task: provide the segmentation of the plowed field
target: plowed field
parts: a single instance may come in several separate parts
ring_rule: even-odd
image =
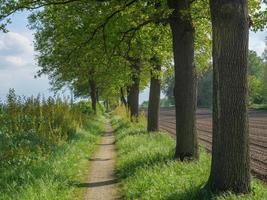
[[[251,165],[252,173],[259,178],[267,182],[267,111],[249,111],[249,123],[251,159]],[[208,151],[211,151],[212,133],[212,115],[210,110],[206,109],[198,109],[197,112],[197,128],[199,140],[199,143],[203,145]],[[161,108],[160,111],[160,120],[159,118],[160,129],[166,131],[175,137],[175,112],[173,108]]]

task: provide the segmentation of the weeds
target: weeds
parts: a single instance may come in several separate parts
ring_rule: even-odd
[[[88,156],[90,156],[102,131],[103,119],[98,120],[90,113],[93,113],[87,103],[83,102],[70,106],[65,100],[49,98],[46,100],[39,97],[24,98],[17,96],[12,89],[8,96],[6,103],[1,105],[0,114],[0,199],[6,200],[11,199],[28,199],[76,199],[73,193],[77,188],[71,183],[82,180],[88,164]]]
[[[129,122],[132,121],[134,123],[142,124],[142,125],[146,126],[147,122],[146,115],[145,117],[145,112],[143,110],[139,111],[139,115],[138,118],[131,119],[129,110],[124,106],[122,104],[121,106],[117,106],[113,112],[114,115],[116,116],[120,116],[125,120]]]

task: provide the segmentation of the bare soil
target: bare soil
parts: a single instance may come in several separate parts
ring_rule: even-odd
[[[101,141],[98,145],[98,149],[95,154],[90,160],[90,171],[87,184],[86,185],[87,189],[86,194],[84,200],[110,200],[119,199],[118,192],[118,187],[117,180],[115,174],[115,158],[116,154],[114,141],[115,141],[110,123],[107,123],[106,127],[106,131]]]
[[[251,110],[249,113],[249,123],[250,141],[251,163],[251,170],[253,175],[266,182],[267,182],[267,111],[260,111]],[[212,143],[212,115],[210,110],[206,109],[197,109],[197,124],[198,138],[200,143],[209,151],[211,151]],[[175,138],[175,112],[173,108],[162,108],[160,111],[160,118],[159,122],[160,126],[160,129],[169,132]]]

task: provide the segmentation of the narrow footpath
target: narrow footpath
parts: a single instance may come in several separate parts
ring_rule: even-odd
[[[95,154],[90,160],[90,169],[87,186],[87,190],[85,196],[85,200],[110,200],[119,199],[118,192],[117,180],[115,174],[115,158],[116,154],[115,149],[115,139],[113,135],[113,131],[110,123],[106,123],[106,131],[103,137]]]

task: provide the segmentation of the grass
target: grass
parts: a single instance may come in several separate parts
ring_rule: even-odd
[[[233,194],[228,193],[217,195],[212,194],[204,189],[205,184],[208,179],[210,168],[211,156],[201,149],[199,162],[181,162],[173,160],[173,154],[175,146],[175,141],[167,135],[162,133],[150,134],[145,131],[145,126],[138,124],[132,124],[128,121],[124,120],[116,116],[112,119],[113,126],[115,129],[116,143],[118,151],[118,156],[116,165],[117,175],[121,182],[121,191],[123,199],[140,199],[159,200],[163,199],[188,200],[198,200],[203,199],[226,200],[239,199],[246,200],[262,200],[267,199],[267,187],[258,181],[254,179],[252,183],[252,192],[248,195],[241,195],[237,196]]]
[[[254,104],[250,105],[251,110],[252,109],[259,110],[267,110],[267,104]]]
[[[78,130],[74,137],[69,140],[68,142],[63,145],[59,146],[50,153],[52,154],[41,157],[37,157],[35,163],[28,166],[23,166],[20,168],[13,171],[11,170],[0,172],[0,200],[17,200],[15,199],[23,200],[47,200],[82,199],[82,196],[86,188],[79,188],[78,185],[84,182],[87,177],[89,158],[92,154],[103,130],[103,118],[98,119],[90,118],[86,130]]]

